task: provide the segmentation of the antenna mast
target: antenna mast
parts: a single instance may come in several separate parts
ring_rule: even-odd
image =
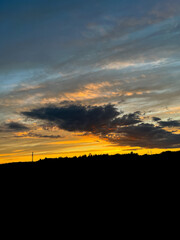
[[[32,153],[32,163],[33,161],[33,151]]]

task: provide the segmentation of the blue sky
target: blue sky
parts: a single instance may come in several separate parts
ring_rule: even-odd
[[[180,0],[153,0],[149,1],[139,0],[93,0],[89,1],[75,0],[62,1],[50,0],[0,0],[0,113],[0,122],[1,126],[11,121],[32,126],[32,120],[27,120],[21,115],[22,110],[30,110],[50,104],[60,105],[64,103],[87,106],[101,106],[111,104],[128,113],[140,111],[146,114],[146,120],[152,123],[152,117],[159,117],[164,120],[172,118],[179,122],[180,108],[179,104],[180,88],[180,44]],[[12,131],[7,137],[16,137]],[[31,132],[35,135],[36,129],[32,128]]]
[[[2,59],[1,61],[3,68],[9,68],[11,63],[11,68],[23,68],[48,66],[55,63],[64,61],[65,59],[87,47],[89,44],[96,47],[101,41],[110,38],[119,41],[118,37],[130,34],[136,38],[136,32],[140,38],[141,32],[147,35],[157,28],[161,31],[161,24],[170,18],[172,22],[174,17],[178,16],[178,1],[173,1],[172,5],[176,3],[175,8],[169,9],[170,1],[79,1],[32,1],[15,1],[1,1],[1,22],[0,26]],[[174,20],[174,24],[179,21]]]

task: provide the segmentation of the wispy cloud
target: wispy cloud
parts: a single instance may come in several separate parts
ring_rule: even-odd
[[[127,62],[122,62],[118,61],[109,63],[101,67],[102,69],[111,70],[118,70],[131,67],[136,68],[144,68],[142,69],[146,68],[150,69],[151,68],[157,67],[166,63],[167,63],[167,59],[159,59],[159,60],[147,62],[143,61],[145,62],[137,62],[133,61]]]

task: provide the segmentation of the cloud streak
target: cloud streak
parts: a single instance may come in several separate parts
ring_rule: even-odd
[[[8,122],[10,123],[5,123],[0,126],[0,132],[18,132],[25,131],[30,130],[28,129],[30,128],[25,125],[21,123],[17,122]]]

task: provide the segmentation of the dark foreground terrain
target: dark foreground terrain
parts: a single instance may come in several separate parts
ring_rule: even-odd
[[[136,167],[143,167],[148,168],[155,167],[159,167],[163,168],[163,166],[176,166],[180,161],[180,151],[174,152],[167,151],[160,154],[150,155],[145,155],[141,156],[133,153],[129,154],[122,155],[118,154],[114,155],[110,155],[106,154],[102,155],[93,155],[76,157],[68,158],[69,157],[61,158],[63,157],[55,158],[46,158],[42,160],[35,162],[23,162],[3,164],[0,165],[0,169],[37,169],[50,170],[52,169],[62,171],[62,169],[76,170],[85,169],[83,170],[97,169],[101,170],[105,169],[114,169],[118,170],[122,167],[127,167],[131,168]]]
[[[134,201],[140,194],[149,198],[155,190],[157,195],[161,193],[163,188],[165,192],[172,191],[178,193],[180,177],[180,151],[178,152],[166,152],[156,155],[148,155],[140,156],[136,154],[116,155],[99,155],[68,158],[47,158],[34,162],[9,163],[0,165],[0,175],[1,187],[8,183],[7,190],[11,192],[13,187],[15,190],[20,187],[22,192],[27,191],[29,196],[30,189],[38,195],[43,192],[54,191],[62,198],[72,195],[68,201],[74,201],[75,197],[82,196],[88,200],[92,193],[94,201],[102,192],[106,195],[105,198],[116,195],[124,198],[130,194],[132,195],[127,201]],[[173,195],[168,193],[168,196]],[[17,195],[16,191],[14,196]]]

